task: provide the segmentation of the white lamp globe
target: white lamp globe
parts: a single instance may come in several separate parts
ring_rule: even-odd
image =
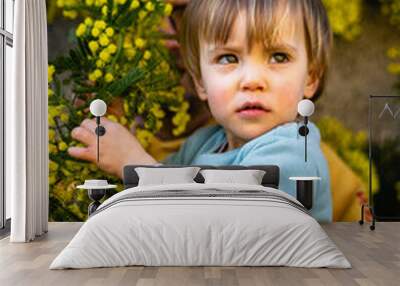
[[[311,100],[307,99],[302,99],[298,104],[298,112],[301,116],[305,117],[309,117],[310,116],[314,113],[314,108],[315,110],[314,104]]]
[[[90,105],[90,111],[93,115],[98,117],[102,116],[106,113],[107,107],[106,103],[103,100],[99,99],[95,99],[97,100],[93,100]]]

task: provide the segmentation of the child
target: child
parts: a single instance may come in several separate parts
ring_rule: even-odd
[[[308,138],[308,162],[304,162],[304,139],[298,135],[298,125],[294,122],[297,115],[297,103],[304,98],[315,98],[321,94],[331,41],[331,33],[325,11],[320,0],[277,1],[269,0],[249,0],[245,1],[219,0],[209,0],[195,1],[191,0],[186,10],[182,23],[181,38],[180,42],[183,59],[195,83],[197,92],[201,99],[206,100],[213,116],[218,124],[200,129],[187,139],[178,152],[168,157],[163,163],[168,164],[188,164],[241,165],[274,164],[280,167],[280,189],[295,196],[295,182],[289,180],[289,176],[318,176],[323,179],[316,184],[312,216],[321,221],[332,221],[332,210],[327,163],[320,149],[320,136],[317,127],[311,123]]]
[[[332,221],[332,211],[329,174],[327,164],[320,148],[320,135],[316,126],[310,122],[308,140],[308,162],[304,163],[304,138],[298,135],[298,126],[295,122],[297,115],[297,103],[304,98],[315,99],[322,94],[332,36],[326,13],[320,0],[275,1],[271,0],[191,0],[186,9],[181,28],[181,50],[185,64],[194,81],[198,95],[202,100],[206,100],[217,125],[201,128],[188,138],[178,151],[164,160],[163,164],[208,165],[278,165],[280,169],[280,189],[295,196],[295,183],[289,180],[289,176],[318,176],[323,179],[316,183],[314,195],[314,206],[310,212],[317,220],[327,222]],[[123,163],[136,164],[140,163],[155,164],[155,160],[145,152],[136,147],[135,151],[139,156]]]

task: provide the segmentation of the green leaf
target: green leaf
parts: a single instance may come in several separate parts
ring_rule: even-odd
[[[96,86],[86,86],[77,84],[74,88],[74,92],[77,93],[81,94],[88,93],[93,93],[97,92],[99,88]]]
[[[136,9],[132,11],[125,10],[127,11],[124,13],[122,12],[119,16],[119,17],[114,20],[116,25],[120,27],[126,27],[131,26],[135,18],[137,18],[138,10],[140,9]]]
[[[137,66],[143,54],[141,52],[137,52],[135,56],[132,64],[133,68],[131,68],[127,75],[120,79],[116,81],[115,81],[107,87],[106,91],[114,96],[118,96],[122,94],[123,93],[135,83],[140,80],[144,77],[145,73],[142,69],[137,68]]]
[[[91,52],[88,47],[88,41],[85,39],[78,38],[78,44],[79,50],[83,58],[87,59],[88,55],[91,55]]]
[[[108,10],[107,13],[107,18],[108,22],[111,22],[112,18],[112,11],[114,7],[114,1],[112,0],[108,0],[107,3]]]
[[[119,96],[124,93],[124,92],[134,84],[143,78],[145,74],[143,70],[142,70],[135,67],[130,70],[126,76],[117,81],[116,81],[110,85],[106,90],[114,96]]]
[[[118,61],[122,54],[123,48],[123,44],[125,33],[121,32],[121,34],[119,34],[118,41],[118,45],[116,54],[113,58],[112,63],[111,61],[111,66],[113,67],[117,61]]]

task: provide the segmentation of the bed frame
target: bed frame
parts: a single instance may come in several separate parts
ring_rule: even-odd
[[[279,167],[275,165],[254,165],[250,166],[234,165],[224,165],[220,166],[206,165],[126,165],[124,168],[123,177],[124,189],[135,187],[138,185],[139,178],[135,170],[136,167],[147,167],[151,168],[168,167],[199,167],[202,169],[211,169],[232,170],[236,170],[257,169],[267,171],[262,180],[262,185],[268,187],[279,189]],[[204,183],[204,179],[200,173],[198,173],[194,180],[199,183]]]

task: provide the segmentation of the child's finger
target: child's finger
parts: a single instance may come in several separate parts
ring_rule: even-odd
[[[90,161],[94,162],[95,160],[95,154],[93,154],[89,148],[83,147],[69,147],[68,149],[68,153],[69,155],[78,159],[87,160],[85,161]]]
[[[94,134],[96,133],[94,133],[97,126],[95,119],[85,119],[81,122],[80,127],[87,128],[85,129],[90,130]]]
[[[96,119],[92,118],[93,119],[86,119],[82,121],[80,126],[90,130],[94,132],[97,126]],[[100,124],[106,127],[111,123],[113,123],[114,122],[110,120],[105,117],[101,117],[100,120]]]
[[[71,133],[72,138],[81,142],[87,145],[91,145],[95,143],[96,141],[96,136],[94,132],[82,127],[77,127],[73,129]]]

